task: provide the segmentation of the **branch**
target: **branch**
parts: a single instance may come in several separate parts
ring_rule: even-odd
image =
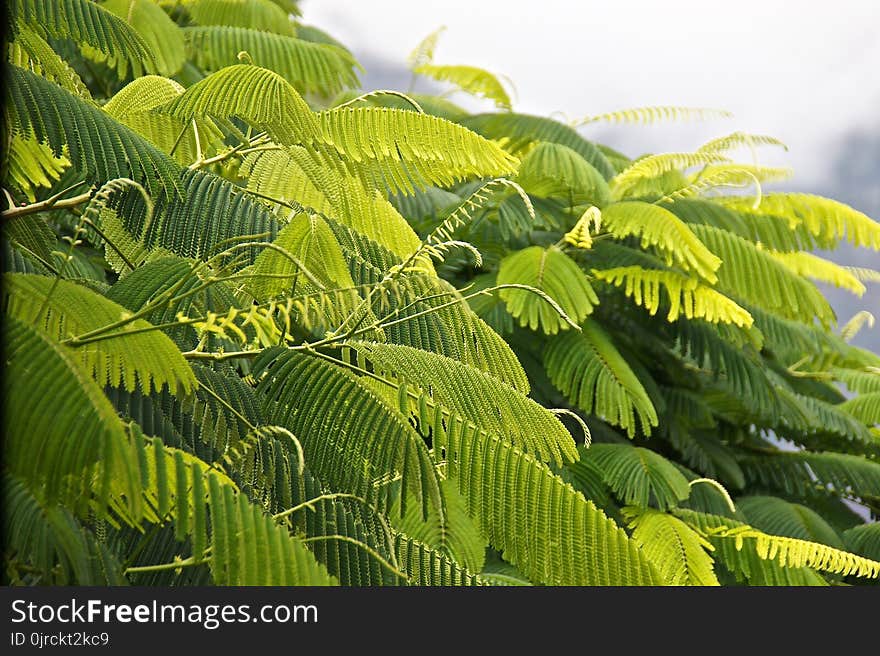
[[[45,200],[18,207],[11,207],[0,214],[4,221],[8,221],[18,217],[32,214],[51,209],[68,209],[80,205],[89,201],[92,194],[91,190],[82,194],[62,200],[60,196],[68,190],[65,190]]]

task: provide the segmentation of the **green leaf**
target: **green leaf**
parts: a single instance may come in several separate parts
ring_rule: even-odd
[[[76,361],[102,385],[123,386],[129,391],[140,385],[144,390],[157,389],[167,384],[174,393],[187,394],[198,385],[188,364],[172,341],[159,331],[144,331],[152,326],[144,319],[138,319],[118,328],[108,330],[104,339],[79,345],[73,340],[63,347],[69,358]],[[3,295],[7,314],[47,332],[51,338],[62,341],[110,326],[132,313],[92,290],[68,281],[27,274],[5,274]]]
[[[720,585],[713,569],[713,561],[708,552],[715,550],[710,543],[681,520],[671,515],[652,509],[629,509],[632,517],[628,525],[632,530],[632,537],[658,569],[670,585],[691,585],[714,586]]]
[[[581,333],[569,332],[554,338],[548,342],[544,355],[544,366],[552,382],[572,403],[585,412],[596,415],[612,424],[624,428],[631,437],[640,429],[647,436],[658,422],[656,410],[643,385],[601,327],[593,320],[583,324]]]
[[[545,293],[557,303],[562,313],[543,297],[529,290],[510,288],[502,289],[499,294],[511,315],[518,319],[521,326],[553,335],[560,331],[570,329],[572,323],[579,324],[592,313],[594,305],[598,304],[599,300],[584,273],[563,251],[554,246],[545,249],[539,246],[532,246],[511,254],[503,259],[498,270],[497,285],[509,284],[526,285]]]
[[[662,456],[648,449],[622,444],[594,444],[583,452],[582,457],[591,461],[602,471],[605,482],[624,503],[644,508],[651,506],[663,510],[675,506],[689,496],[690,490],[687,480],[672,463]]]

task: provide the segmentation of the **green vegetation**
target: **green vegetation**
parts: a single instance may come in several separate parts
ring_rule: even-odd
[[[786,170],[735,161],[736,150],[781,147],[773,137],[733,133],[690,151],[632,158],[587,139],[594,123],[701,119],[718,113],[679,107],[644,108],[591,117],[572,124],[516,113],[503,81],[485,70],[433,61],[439,31],[420,44],[409,59],[412,71],[484,101],[491,113],[472,114],[445,96],[358,90],[360,66],[344,45],[301,21],[293,0],[12,0],[3,185],[9,209],[2,214],[5,435],[3,454],[4,577],[9,584],[428,585],[809,585],[873,583],[880,574],[880,357],[847,342],[870,317],[862,313],[842,327],[814,280],[862,293],[878,272],[842,266],[810,254],[843,241],[880,251],[880,225],[852,207],[810,194],[763,192],[762,184],[786,176]]]

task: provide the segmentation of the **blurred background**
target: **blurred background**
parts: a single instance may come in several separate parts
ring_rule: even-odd
[[[606,143],[632,157],[651,152],[694,150],[706,140],[738,130],[775,136],[787,144],[790,150],[760,149],[759,164],[793,167],[794,178],[773,188],[821,194],[845,202],[880,221],[880,31],[880,1],[738,0],[732,13],[730,3],[711,0],[651,0],[514,2],[509,0],[446,0],[439,2],[304,0],[302,21],[325,30],[349,47],[365,68],[363,89],[410,89],[411,79],[405,58],[424,36],[445,25],[434,55],[436,64],[471,64],[511,78],[514,88],[514,110],[568,120],[614,110],[653,105],[676,105],[726,109],[735,117],[701,122],[663,122],[648,126],[596,124],[580,128],[585,137]],[[839,289],[825,288],[842,325],[861,309],[871,311],[879,319],[873,330],[865,327],[852,342],[880,353],[880,283],[867,283],[868,291],[860,298]],[[880,269],[880,253],[846,247],[822,255],[842,264]],[[491,106],[458,94],[451,99],[473,111],[493,111]],[[422,93],[442,88],[422,77],[414,89]]]

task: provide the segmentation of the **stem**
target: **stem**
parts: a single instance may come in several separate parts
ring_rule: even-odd
[[[314,510],[313,506],[319,501],[341,498],[351,498],[362,502],[366,505],[366,501],[359,496],[347,493],[327,493],[301,503],[277,514],[272,517],[277,520],[285,518],[302,509],[306,508]]]
[[[250,350],[248,351],[241,351],[224,353],[220,352],[212,352],[210,353],[194,351],[182,352],[183,357],[188,360],[204,360],[223,361],[236,358],[250,358],[258,356],[263,351],[259,350]]]
[[[91,191],[66,199],[60,200],[60,195],[68,191],[66,190],[45,200],[36,202],[25,206],[11,208],[0,213],[3,220],[8,221],[18,217],[32,214],[50,209],[68,209],[86,203],[91,197]]]
[[[409,577],[404,573],[397,569],[376,551],[368,545],[351,537],[337,534],[318,536],[301,538],[300,541],[304,543],[328,540],[338,540],[351,543],[361,548],[376,559],[382,566],[397,576],[409,582]]]
[[[124,570],[124,574],[154,572],[174,570],[184,567],[202,564],[204,560],[196,560],[194,556],[186,559],[175,562],[155,565],[130,567]]]

